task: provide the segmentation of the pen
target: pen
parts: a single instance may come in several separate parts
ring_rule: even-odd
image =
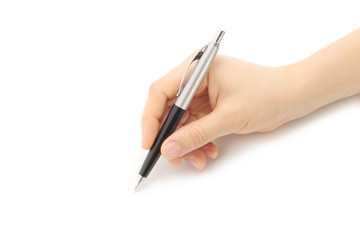
[[[167,117],[159,131],[153,144],[148,153],[140,170],[139,175],[136,181],[135,190],[141,185],[148,176],[161,154],[160,150],[162,144],[175,130],[184,113],[192,100],[215,57],[219,48],[219,45],[225,33],[223,30],[219,30],[214,39],[208,44],[203,47],[192,59],[187,66],[181,80],[179,90],[177,94],[177,99],[170,111]],[[183,85],[185,76],[191,65],[196,59],[198,61],[188,78],[184,87]]]

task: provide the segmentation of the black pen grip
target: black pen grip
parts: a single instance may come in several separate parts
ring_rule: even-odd
[[[166,139],[168,137],[174,132],[183,115],[185,111],[185,110],[179,107],[174,104],[170,111],[159,132],[154,142],[147,155],[145,160],[139,173],[142,176],[146,178],[149,174],[159,158],[161,154],[160,150],[162,144]]]

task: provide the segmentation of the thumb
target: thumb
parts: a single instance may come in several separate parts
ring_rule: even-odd
[[[222,117],[214,109],[214,111],[204,117],[203,117],[180,128],[167,138],[162,145],[161,152],[165,159],[172,159],[183,155],[201,147],[213,140],[226,134],[226,129],[225,125],[221,121]]]

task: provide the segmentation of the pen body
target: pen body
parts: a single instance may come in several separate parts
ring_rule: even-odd
[[[185,111],[185,110],[181,108],[174,104],[170,111],[159,132],[154,142],[147,155],[145,160],[139,173],[142,176],[146,178],[149,174],[159,158],[161,154],[160,150],[162,144],[166,139],[168,137],[174,132],[183,115]]]
[[[217,53],[219,48],[218,44],[210,43],[206,48],[204,52],[196,65],[193,70],[190,74],[188,79],[184,87],[176,101],[175,104],[183,109],[187,109],[189,105],[196,93],[199,87],[207,73]]]
[[[225,32],[221,30],[219,30],[213,41],[200,50],[190,63],[191,64],[195,60],[199,60],[193,69],[188,78],[184,87],[182,87],[183,78],[181,81],[177,100],[170,111],[161,128],[153,144],[148,153],[139,173],[140,177],[137,183],[136,187],[147,177],[158,160],[161,154],[161,145],[175,130],[179,123],[185,111],[188,107],[190,103],[207,73],[217,53],[220,42]],[[183,76],[189,68],[190,64],[185,72]]]

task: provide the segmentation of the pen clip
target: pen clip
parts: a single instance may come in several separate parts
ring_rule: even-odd
[[[181,80],[178,93],[177,92],[176,96],[180,96],[181,93],[184,87],[183,84],[185,77],[191,65],[194,61],[199,60],[202,56],[208,45],[206,45],[201,49],[200,49],[198,53],[194,56],[187,66]]]

